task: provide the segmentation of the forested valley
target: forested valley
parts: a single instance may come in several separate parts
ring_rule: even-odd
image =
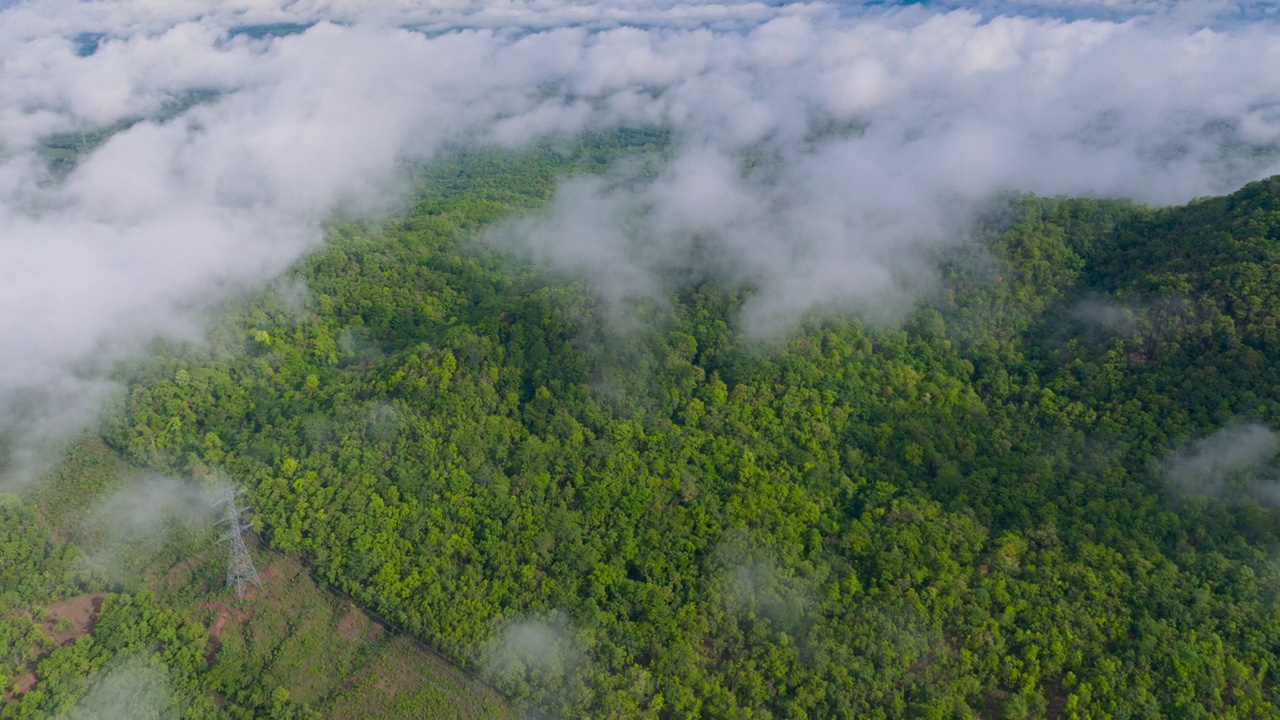
[[[901,321],[871,323],[835,311],[809,317],[782,338],[755,340],[741,330],[738,310],[754,289],[695,274],[673,276],[666,296],[619,306],[603,301],[591,281],[528,263],[487,241],[491,224],[538,211],[565,175],[602,171],[621,156],[667,152],[661,133],[618,130],[520,152],[459,149],[423,169],[412,207],[386,221],[334,221],[325,244],[274,286],[223,308],[204,343],[158,341],[146,361],[118,371],[126,392],[101,425],[101,440],[128,463],[157,473],[239,485],[270,548],[304,558],[310,572],[490,683],[517,707],[559,718],[1276,717],[1280,674],[1280,446],[1271,428],[1280,427],[1280,176],[1180,207],[1152,208],[1129,202],[1005,196],[975,222],[974,239],[937,250],[937,284]],[[226,666],[207,666],[207,627],[151,606],[150,590],[85,577],[65,555],[65,536],[41,530],[21,497],[1,503],[0,598],[8,609],[90,589],[111,590],[97,633],[116,633],[97,648],[148,647],[193,698],[219,688],[226,698],[182,704],[189,716],[294,716],[317,711],[266,690],[237,698]],[[0,717],[33,717],[63,712],[85,687],[43,683],[12,696]],[[12,682],[39,628],[8,613],[4,674]]]

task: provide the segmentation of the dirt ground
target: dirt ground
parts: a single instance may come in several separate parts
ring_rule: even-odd
[[[92,632],[97,620],[105,593],[91,593],[76,596],[52,603],[47,607],[48,615],[41,625],[41,631],[58,646],[74,643],[79,638]],[[33,670],[28,669],[14,680],[18,697],[34,688],[38,680]],[[42,653],[36,659],[36,664],[49,653]]]

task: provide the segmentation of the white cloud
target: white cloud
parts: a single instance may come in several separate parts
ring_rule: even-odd
[[[394,206],[404,159],[428,157],[443,141],[466,134],[516,146],[539,134],[613,125],[661,125],[673,129],[680,157],[647,184],[572,181],[543,220],[525,225],[519,243],[572,271],[618,280],[618,293],[652,293],[658,269],[702,251],[720,274],[761,288],[747,319],[759,331],[777,331],[806,310],[836,306],[874,314],[902,305],[922,282],[920,250],[948,240],[972,206],[999,190],[1124,196],[1164,203],[1221,191],[1280,169],[1274,145],[1280,137],[1280,28],[1269,22],[1205,25],[1204,18],[1236,17],[1226,6],[1198,3],[1196,12],[1140,3],[1112,4],[1136,19],[1070,21],[1042,15],[1061,3],[978,3],[974,12],[854,8],[824,3],[557,2],[453,3],[256,2],[94,3],[47,0],[0,9],[0,304],[0,427],[56,436],[97,402],[83,378],[86,358],[109,362],[158,332],[197,335],[200,309],[248,284],[265,282],[319,241],[321,224],[333,210],[378,212]],[[118,133],[58,183],[44,177],[33,146],[44,135],[151,117]],[[319,23],[284,38],[231,35],[229,29],[254,23]],[[194,91],[220,93],[168,120],[156,114]],[[748,177],[740,167],[746,147],[767,161]],[[100,34],[96,52],[82,53],[83,33]]]

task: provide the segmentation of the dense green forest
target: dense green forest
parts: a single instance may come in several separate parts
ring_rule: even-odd
[[[634,306],[622,324],[590,284],[516,261],[483,242],[485,224],[539,207],[563,175],[601,170],[620,154],[666,152],[658,133],[606,133],[519,154],[462,149],[426,168],[415,206],[388,221],[334,223],[325,246],[295,268],[305,299],[284,285],[227,307],[203,346],[161,342],[145,364],[121,372],[128,392],[103,427],[104,440],[135,465],[203,480],[228,477],[241,484],[273,549],[302,553],[314,573],[528,706],[562,718],[1165,717],[1276,717],[1280,674],[1280,517],[1274,505],[1274,444],[1240,462],[1196,459],[1249,430],[1265,441],[1280,423],[1280,177],[1182,207],[1154,209],[1123,202],[1007,196],[990,208],[971,244],[938,252],[939,288],[898,324],[868,326],[855,317],[813,316],[779,342],[749,342],[737,326],[737,310],[753,290],[708,280],[671,286],[668,297]],[[165,659],[176,681],[202,673],[204,626],[151,611],[145,591],[104,603],[103,617],[126,625],[146,616],[159,631],[136,641]],[[60,583],[83,583],[40,536],[25,532],[20,508],[3,504],[5,541],[47,574],[19,582],[0,567],[0,592],[49,593]]]

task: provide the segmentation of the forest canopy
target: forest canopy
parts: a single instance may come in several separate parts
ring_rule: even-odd
[[[814,312],[780,339],[760,341],[744,335],[741,313],[754,288],[713,273],[672,274],[660,295],[617,306],[598,286],[516,258],[490,243],[489,224],[547,203],[559,176],[601,170],[621,152],[663,153],[662,134],[615,132],[524,152],[459,151],[428,167],[413,208],[385,222],[340,222],[292,274],[305,293],[279,288],[230,305],[204,345],[158,342],[153,359],[125,376],[129,392],[102,432],[132,463],[170,473],[232,478],[244,487],[271,547],[305,555],[314,573],[493,683],[520,703],[560,717],[1273,717],[1280,646],[1276,433],[1280,423],[1280,177],[1181,207],[1155,208],[1115,201],[1004,197],[975,226],[977,240],[935,253],[935,289],[894,320],[868,323],[841,312]]]
[[[1272,0],[1197,2],[1018,0],[472,0],[444,3],[0,0],[0,612],[0,718],[262,718],[895,718],[1278,717],[1280,666],[1280,72],[1280,17]]]

